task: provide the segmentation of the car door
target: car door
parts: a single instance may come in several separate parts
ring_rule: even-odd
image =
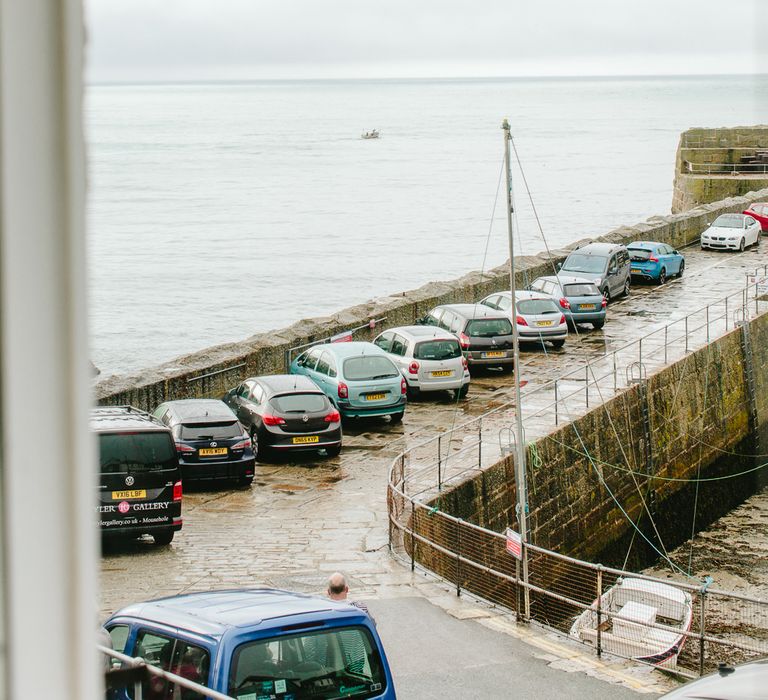
[[[245,381],[235,391],[228,403],[233,410],[238,419],[242,425],[250,425],[249,397],[252,392],[254,381]]]
[[[623,280],[620,279],[618,259],[618,254],[614,253],[609,260],[606,277],[611,296],[614,297],[620,293],[624,285]]]
[[[401,372],[405,373],[410,363],[408,358],[405,357],[408,343],[405,338],[396,333],[393,336],[390,354],[390,359],[397,365]]]
[[[760,227],[758,223],[755,219],[748,215],[745,219],[745,223],[748,228],[748,235],[747,240],[748,244],[757,244],[759,240],[760,231]]]
[[[315,346],[298,358],[296,364],[298,373],[307,375],[314,380],[315,368],[321,352],[321,348],[319,346]]]
[[[386,352],[389,353],[391,350],[391,346],[394,333],[390,331],[386,331],[378,336],[373,342],[376,345]]]

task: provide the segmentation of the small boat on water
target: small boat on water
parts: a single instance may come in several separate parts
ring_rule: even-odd
[[[378,139],[380,136],[378,130],[374,129],[372,131],[368,132],[364,132],[361,136],[362,139]]]
[[[600,629],[601,649],[606,652],[664,667],[674,667],[692,623],[693,602],[690,594],[667,584],[641,579],[620,579],[600,597],[601,618]],[[596,601],[576,618],[570,630],[570,636],[582,642],[596,646],[598,625],[597,616],[598,601]],[[663,625],[669,629],[659,629],[648,625]]]

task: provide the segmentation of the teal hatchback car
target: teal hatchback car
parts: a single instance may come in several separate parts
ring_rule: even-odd
[[[391,361],[384,350],[369,342],[345,342],[317,345],[298,356],[290,365],[289,373],[305,375],[312,379],[337,408],[343,417],[390,416],[391,422],[396,423],[402,420],[407,401],[407,384],[397,366]]]

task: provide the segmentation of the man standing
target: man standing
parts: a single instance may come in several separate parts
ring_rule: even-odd
[[[364,602],[353,600],[348,600],[349,588],[343,573],[336,572],[330,576],[328,583],[327,594],[330,599],[338,601],[344,601],[360,609],[367,614],[373,623],[376,624],[367,607]]]

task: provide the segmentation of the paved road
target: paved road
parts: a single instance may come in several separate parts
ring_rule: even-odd
[[[206,590],[223,586],[268,585],[309,592],[322,592],[327,576],[337,568],[347,573],[355,593],[362,598],[413,597],[413,574],[391,559],[387,549],[386,477],[393,458],[405,447],[511,400],[510,377],[490,373],[473,379],[468,399],[457,406],[448,396],[412,402],[401,425],[390,427],[386,421],[360,421],[346,427],[344,450],[338,459],[317,461],[312,459],[259,465],[252,489],[244,491],[225,490],[185,494],[184,528],[170,547],[157,548],[146,540],[108,548],[102,560],[101,609],[104,615],[129,602],[192,590]],[[560,352],[527,351],[523,357],[523,376],[532,386],[546,382],[581,363],[606,352],[743,287],[745,272],[768,261],[762,250],[733,254],[687,250],[686,276],[662,287],[635,286],[629,298],[611,304],[608,322],[602,331],[587,331],[571,337]],[[500,415],[508,423],[514,410]],[[460,635],[452,648],[461,649]]]

